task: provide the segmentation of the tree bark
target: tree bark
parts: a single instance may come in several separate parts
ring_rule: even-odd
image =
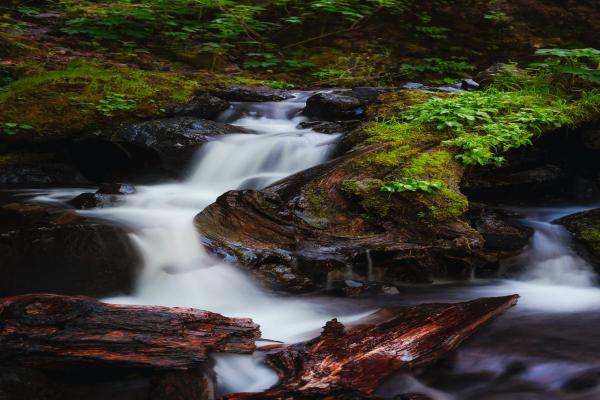
[[[267,361],[280,375],[279,383],[263,393],[241,393],[224,396],[226,400],[249,399],[321,399],[336,393],[352,391],[369,398],[384,380],[399,370],[409,370],[432,363],[457,347],[480,327],[516,304],[518,295],[481,299],[453,304],[425,304],[408,307],[381,310],[347,328],[335,319],[328,322],[320,336],[310,341],[272,350],[267,356]]]
[[[193,368],[204,364],[208,359],[208,352],[251,353],[255,351],[255,341],[260,335],[259,327],[248,318],[229,318],[215,313],[188,308],[177,308],[105,304],[89,297],[34,294],[0,299],[0,363],[4,365],[14,365],[38,368],[54,368],[67,365],[85,365],[177,370]]]

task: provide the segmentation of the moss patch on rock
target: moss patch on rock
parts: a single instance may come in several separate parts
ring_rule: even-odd
[[[42,138],[67,135],[106,124],[126,120],[142,119],[160,115],[175,104],[187,102],[200,86],[199,82],[171,72],[154,72],[131,69],[127,67],[89,63],[76,63],[59,70],[48,71],[24,77],[6,86],[0,93],[0,121],[32,125],[33,129],[18,135]],[[131,105],[130,109],[117,110],[108,115],[97,108],[100,102],[115,94],[123,96]]]

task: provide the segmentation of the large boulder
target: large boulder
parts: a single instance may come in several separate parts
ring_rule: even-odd
[[[75,143],[71,150],[74,161],[85,174],[95,180],[112,180],[146,172],[166,173],[172,176],[180,176],[185,173],[186,167],[202,144],[218,136],[236,133],[245,133],[246,131],[238,127],[193,117],[174,117],[149,121],[123,124],[119,126],[98,131],[84,137]]]
[[[207,92],[203,91],[194,95],[191,100],[187,103],[176,105],[168,112],[170,116],[187,116],[206,119],[214,119],[222,112],[228,109],[231,106],[229,102],[218,97],[214,96]]]
[[[364,104],[356,97],[350,95],[322,92],[314,95],[308,98],[303,114],[307,116],[316,118],[327,121],[334,121],[361,118],[364,114]]]
[[[283,90],[275,89],[264,86],[229,85],[211,91],[212,94],[222,99],[239,102],[256,102],[281,101],[292,98],[292,94]]]
[[[0,285],[0,297],[35,292],[100,296],[128,292],[132,289],[141,261],[139,254],[128,238],[128,233],[119,227],[81,217],[73,212],[53,209],[39,205],[11,203],[0,206],[0,250],[2,254],[2,261]]]
[[[377,181],[371,178],[384,176],[390,171],[383,168],[357,168],[361,160],[385,149],[387,144],[378,143],[356,148],[345,155],[330,162],[293,175],[259,192],[250,190],[229,191],[195,217],[195,223],[207,247],[213,252],[245,266],[260,279],[269,276],[265,283],[274,285],[277,289],[308,290],[314,287],[326,287],[328,282],[347,279],[374,280],[391,283],[402,282],[429,282],[435,276],[469,277],[471,270],[489,262],[481,252],[484,241],[480,233],[458,218],[462,211],[462,199],[456,192],[461,173],[459,165],[450,159],[444,159],[444,173],[448,174],[448,188],[438,195],[386,195],[378,190]],[[428,210],[435,210],[434,215],[427,215]],[[306,284],[304,278],[308,276],[311,284]]]

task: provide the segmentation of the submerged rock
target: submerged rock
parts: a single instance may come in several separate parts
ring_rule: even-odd
[[[135,193],[135,186],[128,184],[111,183],[113,184],[102,184],[98,190],[94,193],[89,192],[83,193],[68,202],[72,206],[77,209],[89,209],[113,205],[119,201],[121,196]]]
[[[395,295],[401,293],[397,286],[378,282],[366,282],[349,279],[341,281],[335,281],[330,283],[331,289],[328,290],[330,293],[343,296],[353,297],[367,295]]]
[[[292,98],[292,94],[284,90],[274,89],[264,86],[229,85],[224,87],[212,90],[211,93],[218,97],[229,101],[244,102],[256,102],[281,101]]]
[[[132,288],[140,261],[138,253],[130,241],[127,232],[118,227],[81,217],[73,212],[57,210],[43,206],[13,203],[0,207],[0,249],[3,256],[0,283],[0,296],[9,296],[27,293],[36,293],[83,294],[93,296],[102,296],[129,292]]]
[[[308,98],[303,114],[310,117],[314,117],[322,120],[329,121],[352,119],[361,118],[364,114],[364,104],[357,98],[352,96],[332,93],[318,93]]]
[[[241,128],[230,125],[192,117],[174,117],[157,120],[143,122],[123,124],[117,127],[98,131],[77,141],[71,152],[76,163],[83,172],[87,175],[97,180],[113,180],[129,173],[142,173],[151,171],[167,173],[178,177],[185,172],[185,168],[201,145],[217,136],[235,133],[247,132]]]
[[[324,121],[308,121],[300,123],[297,127],[304,129],[308,128],[320,133],[332,134],[343,133],[349,133],[360,125],[361,121],[357,120],[351,120],[347,121],[334,121],[330,122]]]

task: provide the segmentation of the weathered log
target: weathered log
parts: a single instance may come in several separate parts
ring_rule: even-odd
[[[255,339],[261,335],[258,326],[249,319],[241,318],[228,318],[216,313],[188,308],[172,308],[153,306],[116,305],[103,303],[88,297],[34,294],[0,299],[0,364],[5,365],[14,365],[38,368],[54,368],[67,365],[95,365],[159,369],[186,369],[198,366],[208,361],[208,352],[252,353],[255,349]]]
[[[273,351],[267,355],[267,361],[280,375],[279,383],[263,393],[242,393],[225,396],[226,400],[283,398],[288,399],[314,399],[325,398],[333,393],[354,392],[369,398],[384,380],[399,370],[408,370],[423,366],[437,360],[454,349],[480,327],[516,304],[518,295],[482,299],[453,304],[426,304],[408,307],[380,310],[347,328],[335,319],[327,322],[320,336],[307,342],[297,344]]]

